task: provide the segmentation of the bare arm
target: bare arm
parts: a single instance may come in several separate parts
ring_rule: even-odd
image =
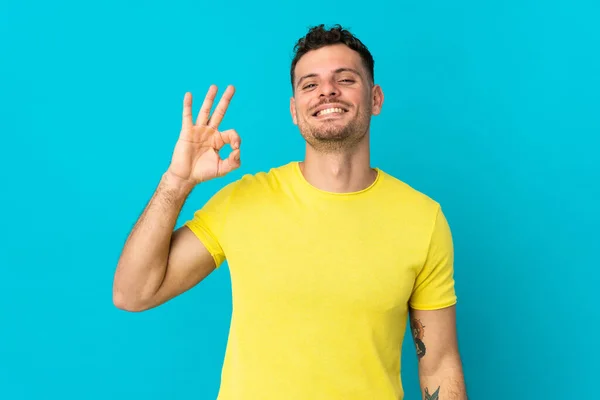
[[[455,306],[438,310],[426,311],[411,309],[411,329],[417,352],[419,371],[419,378],[424,400],[467,400],[466,389],[461,360],[458,348],[456,326]]]
[[[130,311],[142,311],[159,305],[191,288],[208,275],[215,267],[213,258],[192,232],[186,226],[174,231],[174,227],[183,205],[192,188],[167,172],[163,176],[156,191],[131,232],[124,247],[116,269],[113,288],[113,300],[116,307]]]
[[[131,311],[142,311],[159,305],[193,287],[215,269],[214,260],[200,240],[185,226],[174,231],[175,225],[184,203],[194,187],[202,182],[223,176],[240,166],[240,137],[234,130],[221,132],[217,130],[233,95],[234,87],[228,87],[212,115],[209,115],[218,89],[213,85],[209,90],[200,109],[196,124],[192,120],[192,95],[186,92],[183,108],[182,128],[168,170],[163,174],[156,190],[128,237],[118,261],[113,284],[113,301],[116,307]],[[234,149],[226,159],[221,159],[218,152],[227,143]]]

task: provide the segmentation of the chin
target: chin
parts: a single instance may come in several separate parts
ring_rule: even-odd
[[[362,139],[368,127],[363,123],[369,121],[362,121],[354,119],[349,121],[336,118],[326,119],[317,121],[303,120],[299,121],[298,127],[302,136],[306,141],[310,145],[314,148],[326,152],[337,151],[355,147]]]
[[[317,130],[312,132],[312,137],[318,140],[340,141],[350,137],[351,133],[346,130],[347,129],[341,129]]]

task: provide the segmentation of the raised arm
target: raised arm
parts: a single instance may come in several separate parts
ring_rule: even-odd
[[[417,354],[420,385],[424,400],[467,400],[466,388],[457,340],[455,305],[437,310],[410,310],[410,320],[411,330]]]
[[[130,233],[118,261],[113,284],[113,301],[116,307],[130,311],[142,311],[159,305],[196,285],[215,268],[215,263],[209,252],[196,236],[185,226],[174,231],[175,224],[185,201],[195,186],[210,179],[221,177],[240,166],[240,138],[234,130],[219,132],[218,128],[234,92],[233,86],[227,88],[213,114],[209,116],[217,90],[216,86],[211,86],[200,109],[196,124],[192,120],[192,95],[187,92],[184,99],[182,129],[174,150],[170,166],[163,175],[157,189]],[[222,160],[218,152],[227,142],[233,149],[228,158]]]

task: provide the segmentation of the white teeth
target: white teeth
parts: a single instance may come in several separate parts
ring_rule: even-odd
[[[316,115],[317,116],[333,113],[343,113],[344,111],[343,109],[339,108],[330,108],[319,111]]]

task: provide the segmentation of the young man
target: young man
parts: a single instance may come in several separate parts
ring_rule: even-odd
[[[336,26],[327,31],[322,25],[311,29],[296,45],[291,70],[293,93],[290,103],[291,118],[306,141],[305,160],[276,167],[265,173],[249,174],[223,187],[180,228],[173,228],[188,195],[198,184],[225,175],[240,166],[240,136],[233,130],[217,130],[235,90],[230,85],[210,116],[217,89],[210,87],[194,124],[191,112],[192,96],[185,93],[182,129],[169,166],[153,196],[127,240],[115,273],[114,304],[125,310],[140,311],[155,307],[193,287],[227,259],[232,280],[233,314],[218,400],[352,400],[396,400],[404,398],[400,375],[400,352],[409,314],[418,357],[420,381],[424,399],[467,399],[456,335],[452,239],[450,229],[438,203],[385,172],[370,165],[369,137],[371,116],[380,114],[384,97],[381,87],[374,84],[373,59],[366,47],[348,31]],[[228,142],[234,151],[223,161],[217,152]]]

